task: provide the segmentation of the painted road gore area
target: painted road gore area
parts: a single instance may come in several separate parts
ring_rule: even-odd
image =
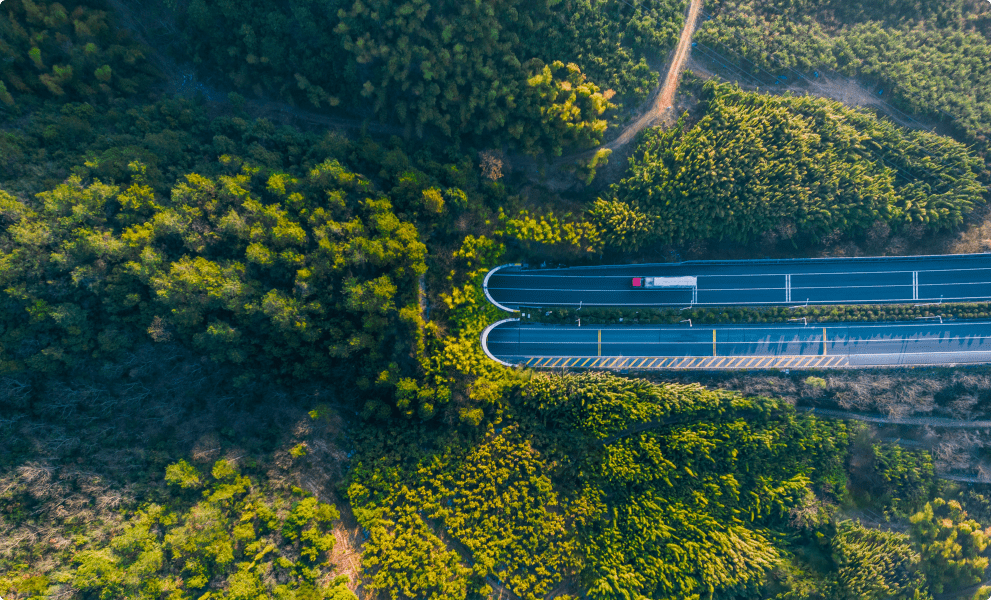
[[[506,310],[516,310],[522,307],[601,306],[761,306],[811,304],[850,304],[968,302],[991,301],[991,254],[907,257],[696,262],[555,269],[523,269],[516,264],[500,267],[488,273],[484,286],[486,295],[492,303]],[[696,277],[696,288],[633,287],[633,279],[644,277]]]
[[[500,362],[536,367],[627,369],[753,369],[780,368],[838,368],[913,365],[944,365],[991,362],[991,322],[897,323],[809,325],[649,326],[600,326],[584,327],[534,324],[521,324],[516,320],[505,320],[489,328],[481,339],[487,353]]]

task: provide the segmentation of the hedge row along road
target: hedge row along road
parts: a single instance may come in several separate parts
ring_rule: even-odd
[[[694,261],[678,263],[545,269],[527,269],[517,265],[497,267],[486,276],[485,292],[490,302],[506,310],[517,310],[521,307],[595,307],[762,306],[812,304],[846,304],[980,302],[991,300],[991,254],[967,255],[872,258],[851,258],[739,261]],[[697,289],[635,289],[632,284],[633,277],[681,277],[696,276]]]

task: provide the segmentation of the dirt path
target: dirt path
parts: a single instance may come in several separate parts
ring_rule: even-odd
[[[118,17],[120,25],[151,50],[150,60],[163,76],[164,82],[162,91],[169,95],[188,96],[201,94],[215,110],[228,111],[231,105],[227,95],[230,90],[214,81],[212,85],[203,82],[189,65],[180,65],[161,49],[162,45],[176,44],[177,31],[175,24],[160,15],[146,14],[140,2],[133,0],[107,0]],[[627,146],[640,131],[670,115],[681,73],[689,59],[692,40],[702,8],[703,0],[690,0],[685,23],[663,84],[652,96],[650,107],[622,131],[618,138],[598,147],[552,160],[548,166],[557,167],[590,159],[601,149],[616,150]],[[244,108],[246,113],[255,118],[263,117],[279,123],[289,125],[361,130],[380,135],[406,135],[405,128],[377,122],[370,116],[365,119],[336,117],[292,106],[284,102],[266,99],[245,99]],[[578,180],[569,172],[549,174],[531,157],[514,156],[506,156],[514,170],[528,174],[530,179],[541,181],[553,188],[567,189],[574,186]],[[165,33],[149,31],[148,22],[156,22]]]
[[[619,137],[602,147],[613,150],[629,143],[642,130],[667,116],[672,108],[681,73],[690,52],[692,38],[696,29],[703,2],[702,0],[691,0],[686,21],[664,83],[659,93],[655,95],[653,105],[632,124],[627,127]]]
[[[577,187],[578,181],[572,172],[561,167],[572,166],[589,161],[601,150],[605,149],[614,153],[606,165],[600,169],[600,173],[605,173],[605,177],[597,177],[598,181],[616,179],[625,168],[626,159],[632,151],[628,146],[640,131],[673,114],[672,108],[681,73],[689,59],[692,40],[704,0],[690,0],[685,23],[675,50],[664,82],[651,96],[649,108],[632,123],[626,126],[617,138],[594,148],[559,157],[548,164],[550,171],[545,171],[541,161],[529,156],[509,154],[506,158],[511,169],[524,174],[533,181],[538,181],[548,188],[559,192]]]
[[[966,429],[991,429],[991,420],[969,421],[938,417],[922,417],[890,418],[883,415],[870,415],[854,412],[829,409],[802,407],[796,407],[797,411],[808,412],[816,415],[834,418],[854,420],[876,424],[915,426],[927,426],[937,428]]]
[[[772,80],[766,71],[759,73],[760,78],[737,69],[727,68],[725,64],[719,64],[699,53],[690,56],[686,66],[702,78],[715,77],[736,84],[745,90],[758,91],[763,94],[781,95],[789,92],[796,95],[810,95],[840,101],[844,106],[870,108],[886,116],[895,123],[906,128],[931,130],[940,128],[936,124],[906,113],[894,107],[874,90],[859,81],[837,74],[821,73],[812,78],[793,75],[785,84],[780,80]]]

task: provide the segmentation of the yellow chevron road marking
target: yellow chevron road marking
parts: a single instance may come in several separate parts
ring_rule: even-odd
[[[530,357],[520,364],[533,368],[613,369],[699,369],[798,368],[827,368],[844,367],[849,365],[849,356],[797,355],[783,356],[701,357],[696,356],[668,357]]]

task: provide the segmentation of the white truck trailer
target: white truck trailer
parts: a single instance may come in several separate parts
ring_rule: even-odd
[[[693,276],[684,276],[680,277],[636,277],[632,279],[632,287],[636,289],[655,289],[659,288],[676,289],[693,289],[697,288],[697,277]]]

